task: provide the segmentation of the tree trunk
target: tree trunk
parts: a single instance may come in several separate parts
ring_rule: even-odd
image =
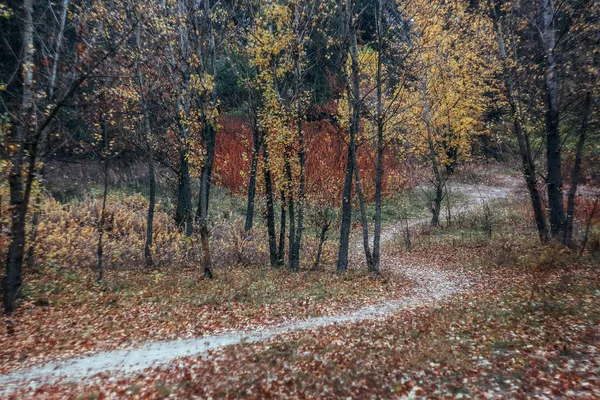
[[[359,199],[359,204],[361,219],[363,239],[363,247],[365,252],[365,256],[368,269],[371,272],[377,272],[374,270],[372,254],[370,248],[369,242],[369,238],[368,221],[366,211],[365,201],[361,185],[360,173],[358,164],[356,159],[356,155],[354,152],[353,157],[355,184],[356,189]]]
[[[327,232],[329,228],[329,226],[323,226],[320,233],[319,238],[319,242],[313,268],[316,270],[318,269],[322,255],[322,251],[325,240],[326,242],[327,236]]]
[[[294,244],[294,252],[293,263],[291,267],[292,271],[299,271],[300,263],[300,251],[303,232],[304,203],[305,193],[305,156],[304,141],[302,127],[302,120],[299,118],[298,125],[299,155],[300,168],[298,209],[297,222]]]
[[[524,177],[532,205],[535,220],[540,239],[544,243],[548,241],[549,235],[544,209],[539,191],[537,185],[537,176],[528,140],[528,136],[524,131],[521,122],[522,116],[520,98],[515,92],[515,80],[512,69],[508,65],[508,54],[506,49],[501,21],[496,6],[494,6],[493,13],[497,39],[501,56],[503,60],[503,65],[506,89],[513,120],[514,132],[517,139]]]
[[[284,163],[285,165],[285,173],[287,181],[288,186],[287,197],[288,210],[289,216],[289,220],[288,249],[288,267],[293,270],[295,263],[294,257],[295,255],[295,237],[296,233],[295,220],[296,216],[295,215],[293,188],[291,168],[289,160],[286,154]]]
[[[584,101],[582,113],[582,119],[576,151],[576,155],[572,172],[571,180],[571,184],[568,195],[566,221],[563,242],[567,246],[572,247],[573,243],[573,227],[575,207],[575,199],[578,185],[581,173],[581,166],[583,157],[583,153],[587,130],[589,122],[589,115],[591,104],[591,93],[587,91]]]
[[[376,112],[377,142],[376,146],[377,154],[375,184],[375,220],[372,259],[372,270],[379,273],[381,256],[380,255],[381,230],[382,208],[382,191],[383,169],[383,132],[384,128],[382,94],[382,63],[381,54],[383,50],[382,41],[382,22],[383,0],[377,0],[376,22],[377,42],[377,70],[376,74],[377,98]]]
[[[147,268],[153,266],[152,248],[153,244],[153,226],[156,198],[156,181],[154,161],[154,155],[152,145],[152,131],[150,121],[150,114],[146,95],[143,75],[138,64],[136,69],[138,85],[140,93],[141,106],[143,114],[143,130],[142,137],[147,153],[147,163],[149,178],[149,202],[146,223],[146,237],[144,247],[144,257]],[[136,42],[137,50],[140,51],[142,46],[140,28],[139,24],[136,28]]]
[[[20,119],[15,126],[14,142],[16,147],[9,178],[11,217],[11,241],[8,249],[6,267],[6,273],[2,280],[4,310],[10,312],[14,311],[16,300],[21,296],[22,280],[22,269],[26,238],[25,228],[30,189],[30,185],[26,184],[25,193],[23,193],[23,167],[26,155],[25,148],[31,127],[35,125],[33,112],[33,59],[34,55],[33,34],[33,0],[23,0],[23,23],[21,75],[23,80],[23,89],[19,114]],[[27,180],[32,179],[31,175],[35,169],[35,161],[33,167],[29,169]],[[31,149],[30,158],[34,161],[36,149]]]
[[[542,42],[545,52],[545,83],[546,97],[545,101],[546,111],[546,139],[547,161],[547,186],[549,206],[549,215],[552,238],[560,238],[564,230],[565,214],[563,201],[561,147],[561,141],[559,127],[559,112],[558,83],[559,79],[554,52],[556,46],[554,13],[553,0],[542,0],[543,27]]]
[[[206,145],[206,158],[201,171],[200,188],[199,201],[197,213],[197,218],[200,225],[200,235],[203,253],[203,268],[205,277],[211,279],[213,278],[208,225],[208,211],[210,191],[210,183],[214,161],[215,143],[215,131],[212,125],[206,123],[205,127],[206,133],[205,141]]]
[[[247,232],[252,229],[253,225],[255,205],[256,190],[257,170],[258,160],[260,148],[260,133],[257,122],[255,120],[253,131],[253,148],[249,181],[247,197],[247,202],[245,223],[244,230]]]
[[[337,272],[346,272],[348,268],[349,234],[350,236],[351,220],[351,201],[352,191],[353,171],[353,167],[351,151],[351,145],[348,146],[348,160],[346,164],[346,168],[343,192],[342,205],[341,227],[339,247],[338,255],[337,268]]]
[[[346,0],[345,17],[345,26],[344,30],[349,37],[351,60],[351,72],[350,80],[353,82],[346,81],[346,88],[349,102],[350,124],[350,141],[348,145],[348,156],[346,167],[342,204],[342,212],[340,237],[337,267],[337,272],[345,272],[348,268],[348,262],[349,240],[351,224],[351,204],[353,172],[354,167],[353,156],[356,146],[356,136],[358,132],[358,128],[360,113],[359,73],[357,35],[352,20],[352,6],[350,0]]]
[[[208,225],[208,214],[210,195],[211,180],[214,160],[216,141],[216,129],[206,114],[206,110],[203,110],[203,122],[204,140],[206,148],[206,156],[202,168],[201,175],[199,201],[197,217],[200,223],[200,232],[203,254],[203,271],[204,277],[211,279],[213,278]],[[207,68],[215,80],[217,78],[216,61],[216,52],[214,32],[210,10],[210,1],[204,1],[204,15],[208,29],[209,61]],[[215,86],[213,85],[210,97],[211,106],[217,106],[217,98]]]
[[[423,69],[421,80],[421,87],[424,107],[423,108],[427,139],[429,153],[431,165],[434,177],[435,194],[434,201],[431,207],[432,217],[431,222],[431,226],[439,226],[439,220],[444,193],[443,192],[445,181],[442,175],[441,166],[435,146],[434,141],[431,123],[430,107],[427,94],[428,90],[428,83]]]
[[[286,214],[286,200],[285,195],[282,191],[281,196],[281,216],[280,223],[279,240],[277,260],[277,266],[284,266],[285,252],[285,244],[286,222],[287,217]]]
[[[442,203],[444,195],[444,183],[438,179],[436,179],[435,190],[435,195],[434,200],[431,211],[432,211],[432,215],[431,226],[435,227],[439,226],[440,220],[440,215]]]
[[[270,263],[273,268],[278,267],[278,255],[275,225],[274,201],[273,196],[272,179],[269,162],[268,149],[266,140],[263,140],[263,157],[264,165],[263,170],[265,183],[266,201],[266,215],[268,235]]]

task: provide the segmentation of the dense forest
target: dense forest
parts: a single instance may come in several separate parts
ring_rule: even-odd
[[[6,262],[1,288],[6,330],[0,341],[0,373],[8,374],[28,359],[51,360],[71,353],[67,349],[113,350],[117,345],[194,337],[302,317],[317,318],[305,327],[330,326],[318,319],[345,313],[361,305],[414,299],[427,284],[431,299],[452,298],[471,280],[486,306],[457,304],[436,323],[463,321],[485,331],[489,319],[480,316],[504,301],[494,297],[516,290],[525,309],[548,317],[547,309],[531,305],[575,301],[586,311],[588,339],[568,339],[559,356],[580,342],[595,348],[600,344],[597,267],[600,254],[600,2],[596,0],[247,0],[1,0],[0,7],[0,258]],[[236,395],[244,387],[252,398],[296,396],[312,392],[316,397],[423,395],[442,397],[459,393],[412,378],[382,386],[368,379],[359,390],[329,370],[311,377],[313,386],[270,386],[270,392],[252,392],[269,378],[242,378],[237,388],[206,389],[217,371],[186,372],[190,386],[167,389],[155,386],[141,397]],[[593,366],[573,384],[531,382],[519,377],[523,394],[549,386],[555,396],[600,395],[600,383],[592,374],[600,362],[593,351],[584,357]],[[392,337],[407,327],[395,319],[374,329]],[[258,342],[306,328],[292,324]],[[85,390],[136,395],[100,384]],[[569,326],[581,317],[574,309],[561,315]],[[443,366],[419,344],[424,362]],[[55,387],[45,393],[50,398],[70,397]],[[297,347],[316,354],[321,341]],[[524,318],[508,329],[515,332],[529,324]],[[41,334],[33,326],[57,322]],[[432,310],[426,307],[419,318],[430,321]],[[327,395],[319,389],[324,383],[335,389]],[[464,321],[465,315],[477,315],[478,323]],[[374,376],[388,376],[389,370],[375,370]],[[377,357],[382,369],[388,354]],[[123,386],[147,387],[146,381]],[[492,397],[516,396],[496,391]],[[12,382],[7,374],[0,386]]]

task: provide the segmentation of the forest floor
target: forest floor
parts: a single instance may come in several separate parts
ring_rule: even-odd
[[[214,309],[214,322],[229,306],[237,310],[230,323],[199,332],[183,332],[176,327],[198,324],[186,314],[199,311],[192,308],[172,316],[174,340],[143,342],[149,339],[166,339],[145,334],[144,320],[138,322],[141,331],[115,347],[105,344],[83,346],[71,342],[72,352],[39,344],[28,349],[30,355],[22,361],[10,354],[0,377],[1,395],[16,398],[36,397],[41,398],[240,398],[340,398],[369,396],[379,398],[505,397],[574,398],[599,396],[600,284],[597,272],[587,262],[569,263],[559,268],[519,270],[513,264],[540,258],[536,246],[513,250],[520,245],[518,239],[507,241],[502,235],[484,246],[477,242],[459,244],[443,235],[436,235],[434,246],[418,246],[408,253],[395,243],[407,228],[411,229],[427,220],[419,219],[388,225],[383,235],[386,244],[383,265],[384,279],[374,281],[359,273],[341,282],[333,275],[313,281],[310,274],[295,282],[288,275],[268,276],[276,290],[282,290],[281,281],[287,282],[287,291],[298,297],[277,297],[272,301],[236,303],[235,294],[224,308]],[[504,201],[515,194],[516,184],[510,180],[497,187],[455,185],[468,199],[459,213],[470,214],[489,202]],[[115,321],[137,319],[135,311],[127,317],[128,307],[113,307]],[[97,336],[113,337],[117,331],[103,325]],[[265,287],[243,291],[250,299],[265,291]],[[316,295],[314,287],[331,290],[327,295]],[[503,257],[508,258],[492,268],[488,263]],[[549,257],[560,259],[561,249]],[[276,314],[269,314],[271,308],[280,309]],[[27,334],[26,328],[20,327],[22,335]],[[16,369],[19,364],[30,367]]]

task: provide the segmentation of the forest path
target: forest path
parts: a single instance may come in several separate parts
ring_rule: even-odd
[[[416,265],[404,265],[401,260],[388,259],[384,254],[383,268],[389,270],[398,269],[416,285],[411,295],[401,299],[388,301],[364,307],[351,312],[333,316],[315,317],[274,326],[181,340],[149,342],[132,349],[107,351],[88,356],[84,356],[13,371],[0,376],[0,396],[25,387],[34,388],[44,384],[63,382],[79,382],[98,374],[107,372],[117,375],[130,375],[148,368],[171,362],[180,357],[204,355],[209,351],[244,342],[261,342],[289,332],[314,329],[335,324],[353,323],[384,317],[395,312],[431,305],[450,295],[468,291],[472,284],[467,278],[438,269]],[[486,187],[471,185],[455,184],[451,189],[463,191],[468,200],[460,212],[470,212],[487,200],[505,198],[512,192],[513,186],[499,187]],[[382,232],[383,243],[391,240],[394,236],[402,233],[407,224],[396,223],[387,227]],[[408,221],[410,226],[429,222],[426,218]]]
[[[519,184],[518,180],[510,177],[504,177],[501,180],[501,186],[492,186],[473,184],[456,183],[452,182],[447,185],[451,196],[454,193],[459,193],[465,197],[465,201],[458,207],[457,206],[451,207],[453,217],[476,211],[491,200],[505,199],[514,194]],[[432,217],[425,217],[406,221],[400,220],[383,227],[381,235],[381,246],[398,236],[402,236],[407,228],[412,228],[416,226],[429,223]],[[363,248],[362,240],[357,240],[357,247]],[[440,216],[440,220],[444,221],[444,206]]]

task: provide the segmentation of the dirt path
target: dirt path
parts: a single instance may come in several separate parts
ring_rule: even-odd
[[[403,273],[416,284],[413,294],[402,299],[385,302],[361,308],[355,311],[335,316],[315,317],[276,326],[183,340],[151,342],[130,350],[118,350],[102,352],[96,354],[14,371],[0,376],[0,395],[9,393],[19,388],[29,387],[33,389],[42,384],[60,382],[78,382],[97,374],[107,372],[119,375],[133,374],[147,368],[171,362],[179,357],[204,355],[209,351],[244,342],[261,342],[292,331],[314,329],[334,324],[351,323],[378,318],[400,311],[432,304],[448,296],[468,290],[471,284],[466,278],[453,275],[437,269],[420,266],[403,265],[397,260],[384,259],[384,268],[396,268],[400,265]],[[469,200],[461,212],[471,211],[480,206],[482,201],[507,197],[511,192],[511,187],[497,188],[468,185],[453,185],[452,190],[459,190],[466,195]],[[402,232],[402,224],[396,224],[386,227],[383,233],[384,243]],[[408,221],[411,226],[426,222],[428,219]]]
[[[506,178],[503,183],[503,186],[496,187],[481,185],[454,183],[448,184],[448,189],[451,195],[456,193],[460,193],[465,197],[466,201],[458,207],[453,207],[451,210],[453,216],[464,214],[476,211],[482,208],[484,204],[492,200],[505,199],[512,195],[519,183],[511,178]],[[399,236],[403,236],[408,225],[409,229],[416,226],[429,223],[431,216],[415,219],[410,219],[408,222],[404,221],[398,221],[383,227],[381,235],[381,243],[382,245],[390,241]],[[362,237],[357,237],[355,246],[357,251],[364,255]]]

